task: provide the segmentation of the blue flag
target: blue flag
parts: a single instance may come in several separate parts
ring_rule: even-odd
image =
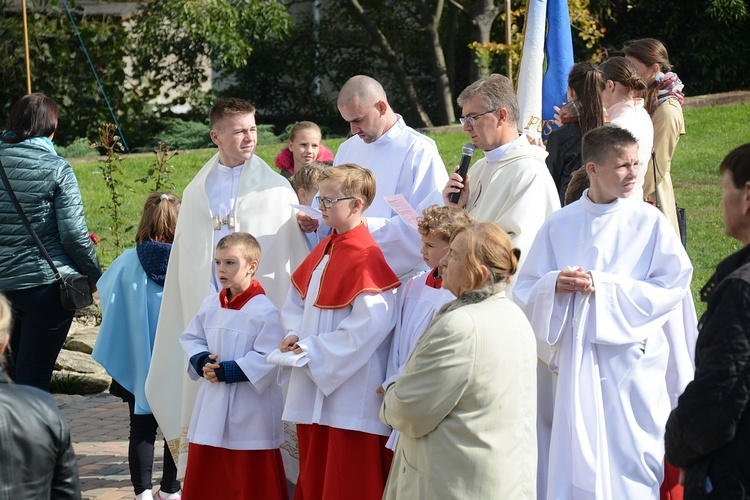
[[[524,42],[518,80],[518,98],[521,116],[518,125],[519,130],[531,138],[547,137],[553,126],[554,106],[559,106],[566,101],[567,81],[568,73],[573,65],[572,40],[567,1],[563,0],[529,0],[527,7]]]
[[[545,45],[545,68],[543,80],[542,106],[543,134],[544,140],[549,135],[554,115],[554,106],[559,106],[567,100],[567,84],[568,74],[574,63],[571,32],[567,0],[548,0],[547,7],[547,29]]]

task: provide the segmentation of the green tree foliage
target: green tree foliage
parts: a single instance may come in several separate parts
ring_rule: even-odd
[[[395,74],[390,68],[380,46],[372,41],[351,9],[348,0],[330,0],[325,3],[315,40],[312,17],[303,15],[295,16],[295,26],[286,40],[257,44],[246,68],[239,70],[232,79],[237,83],[227,91],[236,95],[245,95],[258,106],[261,121],[273,120],[280,131],[288,123],[303,119],[309,119],[328,126],[335,132],[346,133],[346,127],[339,117],[335,104],[335,93],[350,76],[357,74],[367,74],[379,80],[387,90],[390,104],[412,124],[421,123]],[[393,0],[359,0],[367,14],[376,19],[377,28],[384,34],[412,83],[422,106],[435,123],[440,123],[435,82],[429,47],[416,13],[417,7],[408,2]],[[467,46],[458,44],[461,66],[472,57]],[[448,31],[450,20],[443,16],[440,29]],[[449,71],[456,63],[457,56],[450,54]]]
[[[255,104],[259,123],[273,123],[279,131],[289,123],[301,120],[311,120],[317,123],[330,125],[338,132],[345,133],[336,109],[335,100],[326,94],[326,89],[339,89],[344,80],[338,75],[363,70],[365,61],[370,61],[372,52],[365,46],[350,46],[352,60],[357,60],[356,70],[341,66],[342,61],[333,60],[328,54],[316,49],[322,46],[314,40],[311,17],[303,15],[297,18],[288,36],[283,39],[260,42],[256,44],[246,66],[228,74],[232,83],[229,87],[219,92],[222,96],[239,96],[247,99]],[[324,19],[319,32],[327,33],[328,22]],[[377,71],[377,62],[373,62],[369,71]]]
[[[148,84],[152,96],[161,90],[176,90],[176,103],[201,101],[200,88],[208,79],[207,70],[221,71],[245,66],[256,42],[280,39],[284,36],[291,25],[291,19],[283,4],[274,1],[256,0],[158,0],[144,3],[132,20],[132,31],[135,41],[133,53],[135,73]]]
[[[745,0],[712,0],[707,10],[710,15],[715,19],[725,23],[729,23],[733,21],[739,21],[747,19],[748,15],[748,9]]]
[[[30,9],[28,14],[32,91],[43,92],[57,101],[61,109],[59,128],[55,138],[56,143],[67,145],[78,137],[90,137],[96,135],[99,123],[111,120],[110,114],[77,38],[70,21],[63,11],[48,5],[46,12]],[[77,23],[111,103],[120,116],[142,116],[143,108],[141,102],[129,99],[128,90],[124,87],[126,34],[116,19],[83,18],[78,14]],[[0,21],[0,92],[0,117],[6,118],[11,107],[26,91],[26,75],[21,12],[9,10],[5,2],[0,3]]]
[[[750,59],[750,17],[747,13],[747,0],[683,0],[679,2],[657,2],[642,0],[612,2],[610,16],[604,21],[607,31],[606,44],[613,54],[628,40],[652,36],[662,41],[668,49],[671,63],[685,85],[685,95],[696,95],[750,88],[750,74],[747,70],[747,63]],[[685,20],[695,20],[687,29]]]
[[[245,65],[254,43],[283,36],[291,22],[284,6],[277,2],[261,0],[159,0],[142,4],[144,8],[127,23],[118,17],[84,17],[79,10],[75,11],[76,22],[131,150],[152,150],[156,143],[154,136],[168,131],[161,119],[170,116],[168,104],[190,102],[194,107],[193,114],[200,123],[205,118],[213,97],[202,93],[201,88],[212,68],[216,71]],[[32,91],[41,91],[55,99],[61,107],[60,125],[55,140],[57,144],[68,145],[77,138],[97,136],[99,125],[112,119],[69,19],[57,2],[41,1],[29,3],[29,34],[31,58]],[[16,100],[26,93],[22,14],[6,0],[0,0],[0,76],[4,84],[0,87],[0,117],[5,117]],[[155,109],[151,102],[163,90],[174,100]],[[132,78],[125,74],[128,64]]]
[[[606,30],[602,25],[601,19],[593,13],[590,8],[592,3],[588,0],[569,0],[568,3],[573,33],[573,37],[574,53],[576,57],[576,61],[583,61],[587,60],[598,63],[601,59],[604,51],[601,45],[605,35]]]
[[[397,56],[399,65],[404,68],[420,102],[434,124],[445,124],[444,115],[440,106],[441,87],[437,85],[433,61],[434,55],[424,22],[425,12],[433,13],[439,2],[431,0],[408,2],[396,0],[358,0],[353,8],[351,0],[328,0],[320,13],[321,18],[316,32],[312,17],[297,14],[289,38],[257,43],[247,65],[233,74],[234,85],[226,90],[227,94],[248,96],[258,107],[261,121],[274,121],[280,131],[288,123],[307,118],[331,127],[335,132],[346,133],[346,125],[339,119],[335,104],[335,91],[353,74],[368,74],[379,80],[386,87],[391,105],[413,125],[424,123],[396,71],[391,55],[383,47],[379,36],[384,37]],[[501,43],[505,41],[505,17],[501,1],[445,1],[439,21],[438,31],[448,73],[448,89],[455,107],[455,96],[473,80],[472,69],[476,61],[486,72],[506,72],[507,54],[512,55],[516,71],[522,45],[526,0],[513,0],[511,47]],[[589,11],[589,0],[573,0],[570,2],[576,52],[579,60],[595,59],[601,50],[602,31],[596,16]],[[474,24],[478,18],[491,28],[491,42],[474,44],[478,30]],[[368,30],[364,29],[359,7],[372,22]],[[322,94],[316,93],[316,82],[322,82]],[[484,17],[497,15],[491,24]]]
[[[215,146],[210,137],[210,126],[205,122],[187,121],[177,118],[164,118],[160,120],[163,127],[162,131],[158,133],[154,136],[154,141],[168,145],[174,149],[194,149],[209,148]]]

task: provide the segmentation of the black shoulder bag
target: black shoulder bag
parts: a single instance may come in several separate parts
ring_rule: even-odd
[[[70,274],[65,276],[61,275],[27,218],[20,205],[10,184],[9,179],[0,161],[0,175],[4,183],[10,199],[24,224],[36,243],[41,253],[47,261],[54,273],[55,278],[59,284],[62,308],[66,310],[77,310],[88,306],[93,303],[93,299],[88,277],[79,273]]]
[[[675,206],[679,231],[682,245],[686,248],[687,238],[687,229],[686,210],[676,205]],[[658,191],[656,188],[658,184],[657,177],[657,170],[661,176],[656,159],[655,151],[652,150],[651,158],[654,166],[653,172],[654,176],[654,191],[656,207],[660,209],[660,202],[658,196]]]

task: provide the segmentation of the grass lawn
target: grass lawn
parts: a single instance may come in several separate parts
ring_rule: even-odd
[[[678,205],[687,208],[688,226],[688,252],[695,268],[693,290],[699,314],[704,310],[703,304],[699,302],[697,292],[713,272],[715,265],[727,255],[740,248],[740,244],[723,235],[722,215],[719,203],[721,196],[721,179],[718,173],[718,165],[726,154],[735,147],[750,141],[750,129],[746,123],[750,113],[750,105],[739,104],[730,106],[684,110],[687,134],[682,138],[673,161],[672,172]],[[109,212],[102,208],[109,204],[109,197],[99,171],[100,161],[94,158],[71,160],[81,188],[89,228],[101,238],[98,248],[103,265],[109,265],[117,254],[112,235]],[[125,193],[122,210],[125,227],[137,225],[145,197],[153,187],[152,183],[144,184],[135,180],[143,177],[154,162],[154,155],[127,155],[122,164],[123,181],[131,186],[132,190]],[[175,192],[179,195],[203,164],[214,154],[215,150],[183,151],[170,163],[176,168],[171,180],[176,184]],[[431,136],[436,142],[447,167],[451,169],[459,162],[461,147],[468,139],[463,132],[435,134]],[[264,144],[257,147],[256,154],[272,165],[275,156],[283,146],[279,144]],[[136,229],[132,228],[121,237],[125,242],[125,248],[131,247]],[[324,142],[334,153],[344,139],[328,139]],[[473,160],[481,157],[478,151]]]
[[[687,246],[694,268],[692,289],[699,315],[705,310],[705,305],[699,299],[698,292],[713,273],[717,263],[731,253],[740,249],[742,245],[737,241],[725,236],[723,232],[723,219],[720,204],[722,179],[718,172],[718,166],[727,153],[739,145],[750,142],[750,128],[746,125],[750,114],[750,105],[746,104],[695,109],[684,110],[687,134],[680,140],[672,165],[672,176],[675,187],[675,194],[678,205],[687,209],[688,240]]]

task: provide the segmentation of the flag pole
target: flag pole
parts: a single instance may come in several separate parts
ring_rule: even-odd
[[[24,35],[25,57],[26,73],[27,93],[32,94],[31,81],[30,63],[28,29],[27,14],[26,0],[22,0],[22,7],[23,27]]]
[[[505,27],[505,31],[506,45],[509,49],[506,62],[507,70],[507,76],[512,82],[513,80],[512,55],[511,56],[510,49],[512,41],[511,28],[511,0],[506,0],[505,4],[506,22]]]

